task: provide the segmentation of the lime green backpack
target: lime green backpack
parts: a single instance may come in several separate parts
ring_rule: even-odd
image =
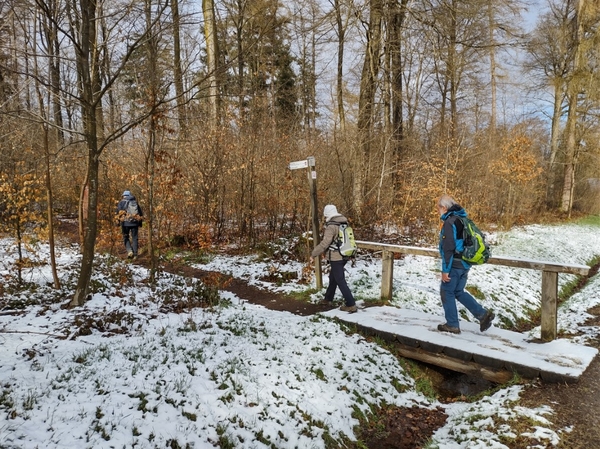
[[[354,236],[353,229],[346,223],[329,222],[327,225],[332,224],[339,226],[338,236],[334,239],[330,248],[337,251],[345,258],[351,258],[355,256],[358,248]]]
[[[489,246],[486,242],[483,234],[471,219],[464,217],[457,217],[463,223],[463,250],[461,254],[462,260],[472,265],[479,265],[488,261],[491,256],[491,250]]]

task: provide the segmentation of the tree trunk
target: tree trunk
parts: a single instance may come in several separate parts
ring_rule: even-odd
[[[393,164],[392,181],[395,190],[399,188],[400,178],[398,174],[404,155],[403,145],[404,139],[403,89],[402,45],[402,31],[403,25],[406,15],[406,7],[408,0],[398,0],[400,2],[394,5],[391,16],[390,36],[389,49],[391,56],[392,120]]]
[[[219,123],[219,102],[218,67],[218,58],[219,54],[218,47],[217,32],[213,0],[202,0],[203,13],[204,17],[204,31],[206,42],[207,64],[209,87],[209,94],[210,114],[211,126],[216,127]]]
[[[340,126],[340,131],[343,135],[345,131],[346,125],[343,92],[343,66],[345,42],[345,34],[346,30],[342,19],[340,1],[336,0],[334,2],[334,9],[336,22],[336,26],[338,38],[337,65],[336,93],[337,109]]]
[[[98,178],[100,150],[98,143],[98,115],[102,114],[98,97],[100,90],[99,54],[96,27],[96,0],[79,0],[81,19],[79,23],[79,35],[81,39],[80,46],[75,46],[78,76],[80,83],[80,100],[85,142],[87,146],[88,154],[87,158],[88,166],[87,175],[89,192],[88,199],[88,217],[84,230],[83,252],[79,276],[75,292],[69,306],[81,306],[88,297],[94,257],[97,232]]]
[[[366,185],[369,178],[369,171],[371,147],[374,103],[378,77],[380,69],[381,25],[383,10],[383,0],[370,0],[370,20],[367,35],[367,45],[363,67],[361,75],[358,118],[358,152],[354,169],[353,200],[354,216],[361,219],[365,199]]]
[[[187,132],[187,120],[185,106],[183,79],[181,64],[180,22],[180,18],[178,4],[178,0],[171,0],[171,6],[173,25],[173,72],[177,106],[178,121],[181,135],[185,136]]]
[[[550,149],[550,153],[548,165],[548,174],[546,182],[546,202],[552,207],[556,207],[558,202],[557,195],[557,183],[558,173],[556,162],[559,150],[560,132],[563,99],[564,99],[561,86],[562,81],[555,80],[554,85],[553,111],[552,115],[551,124]]]
[[[572,209],[575,181],[575,169],[577,153],[576,125],[578,114],[577,115],[578,96],[580,89],[580,75],[582,64],[582,49],[583,27],[582,13],[584,8],[585,0],[579,0],[577,6],[577,11],[575,17],[576,29],[574,42],[575,50],[573,74],[568,87],[569,95],[569,107],[566,128],[565,127],[566,154],[561,205],[561,211],[570,214]]]
[[[43,75],[40,71],[37,54],[33,57],[34,61],[36,78],[36,89],[38,98],[39,110],[42,121],[43,146],[45,166],[45,181],[46,189],[48,234],[51,268],[53,278],[54,288],[60,289],[60,281],[58,277],[56,263],[53,214],[53,199],[50,163],[50,141],[49,136],[50,132],[49,128],[50,124],[49,114],[45,110],[45,102],[39,80],[43,79]],[[57,103],[58,87],[56,75],[57,65],[57,56],[59,52],[58,42],[56,40],[56,30],[55,23],[47,14],[51,10],[44,10],[42,21],[44,24],[44,29],[48,48],[50,63],[48,67],[48,78],[50,82],[52,97],[54,124],[59,131],[57,134],[58,141],[62,144],[62,120],[56,124],[57,108]],[[60,107],[58,111],[60,116]]]
[[[488,6],[489,46],[490,68],[491,103],[490,110],[491,110],[489,139],[490,151],[494,154],[496,140],[495,136],[497,127],[497,106],[496,108],[497,98],[496,63],[495,55],[496,51],[495,38],[495,22],[493,4],[495,0],[488,0]]]
[[[156,162],[155,157],[159,115],[158,113],[152,113],[149,118],[148,131],[148,139],[146,161],[147,197],[148,201],[146,214],[147,218],[146,222],[148,230],[148,252],[150,259],[150,281],[154,282],[158,266],[157,259],[154,248],[153,240],[154,190],[155,170]],[[157,39],[151,32],[152,23],[151,8],[151,0],[146,0],[145,10],[146,18],[146,28],[149,35],[146,45],[147,50],[148,72],[149,72],[148,81],[149,85],[147,90],[150,92],[150,103],[148,106],[153,110],[155,110],[159,101],[158,94],[160,81],[157,76],[158,70],[158,56]]]
[[[49,134],[49,130],[47,125],[43,125],[44,143],[45,167],[46,199],[47,197],[47,211],[48,233],[51,268],[53,278],[54,288],[59,290],[60,286],[60,282],[57,271],[55,249],[53,214],[53,195],[51,178],[50,163]]]

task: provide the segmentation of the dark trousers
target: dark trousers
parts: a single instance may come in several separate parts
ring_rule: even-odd
[[[324,300],[332,301],[334,297],[337,288],[339,287],[340,291],[344,297],[346,306],[351,306],[355,305],[355,300],[349,288],[345,279],[345,274],[344,267],[347,262],[345,259],[341,261],[331,261],[330,264],[331,269],[329,275],[329,284],[324,296]]]
[[[129,226],[121,225],[122,230],[123,242],[125,246],[127,253],[132,252],[135,258],[138,254],[138,226]]]

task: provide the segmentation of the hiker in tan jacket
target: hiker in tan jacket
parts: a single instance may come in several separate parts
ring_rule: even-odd
[[[355,313],[357,310],[355,300],[346,282],[344,267],[349,259],[342,256],[336,247],[335,242],[338,236],[340,224],[347,223],[347,219],[342,215],[338,213],[336,206],[332,205],[328,205],[324,207],[325,229],[322,241],[313,249],[311,256],[311,262],[317,257],[324,254],[330,264],[329,283],[325,293],[324,299],[319,303],[325,305],[332,305],[335,293],[338,286],[344,298],[345,304],[340,307],[340,310]]]

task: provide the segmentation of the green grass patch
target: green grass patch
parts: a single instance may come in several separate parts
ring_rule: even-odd
[[[472,296],[478,300],[482,300],[485,299],[485,295],[483,293],[478,287],[471,285],[470,285],[466,287],[466,289]]]
[[[297,300],[308,302],[311,300],[311,295],[318,293],[321,290],[314,288],[310,288],[302,291],[297,291],[289,293],[289,296]]]
[[[600,215],[589,215],[580,219],[576,222],[577,224],[586,225],[600,226]]]

